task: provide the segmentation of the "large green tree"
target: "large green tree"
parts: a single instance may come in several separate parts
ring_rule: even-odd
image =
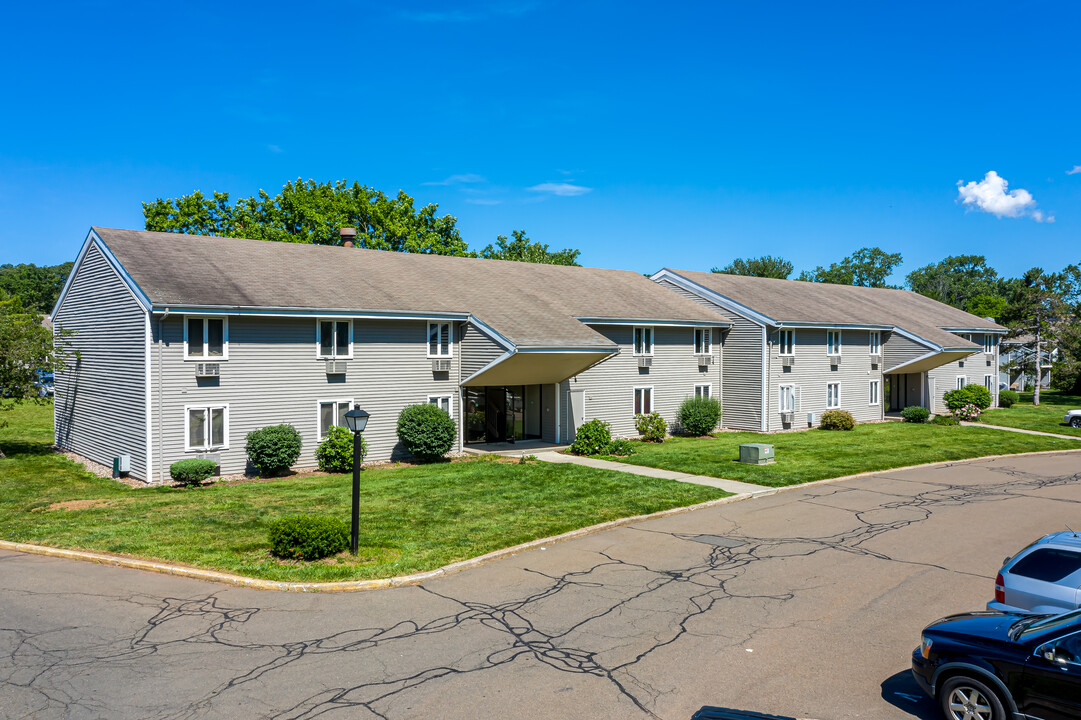
[[[580,250],[567,248],[557,251],[550,251],[548,245],[530,240],[523,229],[512,231],[513,241],[502,235],[498,236],[495,244],[490,244],[477,253],[480,258],[560,265],[578,266],[577,260],[580,254]]]
[[[906,277],[906,286],[915,292],[983,317],[999,317],[1007,298],[1009,282],[999,277],[997,272],[987,265],[986,258],[981,255],[949,256],[938,263],[930,264],[912,271]]]
[[[888,253],[879,248],[862,248],[842,260],[827,267],[819,266],[813,271],[803,271],[797,279],[805,281],[871,287],[888,287],[886,280],[892,272],[902,261],[902,255],[898,253]]]
[[[737,258],[728,265],[722,268],[715,267],[710,270],[714,273],[781,279],[787,279],[793,271],[794,267],[792,263],[780,257],[767,255],[757,258]]]
[[[22,264],[16,265],[8,264],[0,265],[0,289],[20,299],[23,307],[45,314],[51,312],[74,263],[69,262],[52,266],[39,266],[32,264]]]
[[[1071,275],[1069,271],[1061,273],[1049,273],[1040,268],[1032,268],[1019,279],[1015,286],[1002,322],[1010,329],[1006,337],[1021,339],[1027,355],[1033,359],[1034,387],[1033,405],[1039,405],[1043,368],[1042,358],[1053,349],[1068,348],[1077,332],[1076,302],[1070,303],[1076,296],[1072,294]]]

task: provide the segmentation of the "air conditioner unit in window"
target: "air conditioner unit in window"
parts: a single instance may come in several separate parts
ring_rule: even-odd
[[[436,359],[432,361],[432,372],[449,372],[451,369],[451,361],[448,359]]]
[[[220,363],[198,363],[196,370],[196,377],[220,377]]]
[[[837,366],[841,364],[841,355],[830,355],[829,358],[831,366]]]
[[[881,363],[881,356],[876,354],[870,356],[870,360],[871,364],[876,366]]]
[[[958,361],[958,366],[959,368],[963,368],[965,364],[964,361],[965,360],[962,360]]]
[[[638,359],[638,368],[648,368],[652,366],[653,357],[641,356]]]
[[[327,375],[344,375],[347,371],[347,364],[345,361],[335,360],[327,360],[326,363],[325,371]]]
[[[709,354],[700,354],[696,356],[697,362],[700,367],[714,364],[714,359],[713,355]]]
[[[790,367],[794,366],[794,356],[782,356],[781,361],[782,367]]]
[[[781,422],[785,424],[791,424],[793,421],[793,417],[794,413],[790,411],[782,411],[780,414]]]

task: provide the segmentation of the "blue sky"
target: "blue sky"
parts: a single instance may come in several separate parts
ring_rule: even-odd
[[[580,247],[584,264],[652,272],[662,266],[703,270],[738,257],[780,254],[804,269],[832,262],[866,245],[904,254],[896,282],[908,271],[951,254],[982,253],[1002,273],[1012,275],[1037,264],[1053,270],[1081,260],[1081,171],[1081,149],[1077,3],[604,3],[592,1],[484,3],[302,3],[16,3],[4,11],[9,32],[0,51],[4,111],[0,116],[0,261],[52,264],[73,258],[90,225],[142,228],[141,201],[193,192],[229,191],[234,198],[265,189],[273,194],[289,179],[356,180],[391,194],[400,189],[457,217],[463,237],[477,248],[516,228],[553,247]]]

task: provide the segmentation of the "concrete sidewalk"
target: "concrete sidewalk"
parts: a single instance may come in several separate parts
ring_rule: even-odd
[[[1002,426],[973,422],[962,421],[960,425],[964,426],[979,427],[1025,434],[1042,436],[1072,440],[1081,440],[1081,437],[1054,433]]]
[[[666,479],[714,487],[731,493],[757,496],[774,494],[779,489],[725,479],[695,475],[643,466],[634,465],[554,452],[543,452],[536,455],[539,461],[554,463],[567,463],[656,478]]]

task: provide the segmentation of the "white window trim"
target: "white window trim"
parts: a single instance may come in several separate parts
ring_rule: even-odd
[[[827,383],[826,409],[841,409],[841,383],[836,382],[834,383]],[[830,386],[837,386],[836,399],[836,405],[830,405],[829,390]]]
[[[448,400],[449,415],[453,418],[454,416],[454,398],[453,394],[446,393],[442,394],[427,395],[426,403],[431,404],[433,399],[438,399],[447,398]]]
[[[986,374],[983,376],[984,380],[984,387],[990,391],[993,395],[995,392],[995,376],[992,374]]]
[[[779,356],[783,357],[788,356],[794,356],[795,344],[795,329],[781,329],[778,338]],[[783,349],[785,345],[783,338],[786,333],[791,333],[791,352],[785,352]]]
[[[632,336],[631,340],[633,356],[653,356],[654,350],[654,327],[650,326],[634,326],[632,330]],[[640,329],[649,331],[649,344],[648,351],[640,353],[636,351],[636,345],[635,336]]]
[[[315,350],[317,359],[326,360],[341,360],[353,358],[353,323],[352,319],[333,318],[316,318],[316,329]],[[324,322],[348,322],[348,351],[346,355],[324,355],[321,351],[321,324]],[[336,347],[336,337],[334,346]]]
[[[632,417],[638,414],[648,414],[655,410],[656,400],[655,395],[654,386],[634,386],[632,392],[632,401],[631,403]],[[646,390],[647,388],[650,392],[650,406],[648,412],[640,413],[635,412],[635,403],[637,396],[637,392],[640,390]]]
[[[882,404],[882,388],[880,380],[869,380],[868,392],[869,394],[868,398],[869,402],[868,401],[869,406],[877,406]],[[870,391],[871,387],[875,387],[875,395],[876,399],[873,401],[870,400]]]
[[[228,450],[230,446],[230,412],[228,403],[217,403],[199,404],[184,405],[184,440],[185,452],[207,453]],[[214,409],[223,409],[223,434],[224,444],[220,446],[192,447],[190,443],[190,410],[208,410],[207,427],[209,432],[211,420],[209,411]]]
[[[989,334],[985,334],[983,340],[984,350],[985,354],[990,354],[994,352],[994,346],[995,348],[994,340],[994,336]]]
[[[826,352],[827,356],[841,355],[842,341],[842,335],[840,330],[827,330],[826,347]],[[835,338],[835,347],[833,352],[830,351],[829,342],[829,336],[832,332]]]
[[[869,355],[873,356],[877,355],[881,355],[881,331],[870,331],[869,338]]]
[[[961,389],[968,384],[966,375],[956,375],[955,378],[955,389]],[[960,383],[956,382],[958,381],[963,381]]]
[[[697,390],[702,387],[707,388],[709,398],[713,398],[712,389],[712,383],[696,383],[694,386],[694,390],[695,394],[694,397],[698,397]]]
[[[796,384],[787,383],[778,386],[778,410],[780,413],[791,412],[796,413]],[[785,387],[791,390],[792,408],[790,409],[785,409],[783,400]]]
[[[704,355],[713,355],[713,347],[712,328],[694,328],[692,332],[692,351],[695,356]],[[697,351],[698,341],[698,332],[702,332],[708,346],[708,349],[703,352]],[[633,342],[633,334],[632,339]]]
[[[424,340],[427,358],[432,359],[448,359],[453,357],[454,349],[454,323],[447,321],[442,321],[438,322],[428,322],[426,326],[426,332]],[[447,349],[447,354],[431,354],[430,347],[431,328],[433,325],[438,326],[446,325],[448,330]],[[436,349],[441,348],[441,337]]]
[[[316,434],[319,441],[322,441],[326,436],[322,433],[321,422],[321,405],[331,403],[348,403],[349,409],[353,409],[354,401],[352,398],[348,399],[339,399],[329,398],[316,401]],[[335,421],[337,418],[337,413],[335,413]]]
[[[184,360],[196,362],[218,362],[227,361],[229,357],[229,324],[227,316],[183,315]],[[223,323],[223,354],[219,356],[210,356],[206,354],[208,350],[208,327],[205,321],[209,319],[220,319]],[[189,354],[189,321],[193,319],[203,320],[203,355],[196,356]]]

